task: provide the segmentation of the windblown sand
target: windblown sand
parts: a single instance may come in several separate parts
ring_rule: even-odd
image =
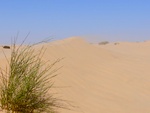
[[[54,78],[56,88],[53,89],[58,93],[54,96],[61,99],[67,100],[69,105],[67,106],[75,106],[71,110],[59,109],[60,113],[150,113],[150,42],[131,43],[127,42],[120,42],[116,45],[112,43],[106,45],[102,45],[90,44],[82,39],[77,37],[73,38],[70,38],[50,43],[44,44],[46,51],[43,60],[50,60],[51,63],[58,58],[65,58],[55,66],[57,67],[64,66],[58,71],[59,75]],[[0,51],[0,66],[4,68],[6,63],[6,60],[3,54],[1,46]],[[10,50],[4,50],[7,56],[10,56]],[[43,45],[39,45],[35,47],[37,50],[43,46]]]

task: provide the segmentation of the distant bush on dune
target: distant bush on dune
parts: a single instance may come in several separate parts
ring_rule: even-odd
[[[10,46],[3,46],[4,49],[10,49]]]
[[[120,43],[115,42],[117,43],[114,43],[114,45],[118,45]]]
[[[101,45],[105,45],[109,43],[108,41],[102,41],[104,42],[100,42],[97,44]]]

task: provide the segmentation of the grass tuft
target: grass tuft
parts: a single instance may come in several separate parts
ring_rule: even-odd
[[[5,71],[1,70],[1,78],[0,91],[1,89],[0,96],[0,100],[1,108],[9,113],[43,113],[41,112],[48,113],[56,113],[55,109],[58,107],[64,107],[58,102],[59,100],[55,98],[54,98],[52,94],[48,94],[48,91],[52,89],[53,84],[51,80],[52,80],[52,78],[56,76],[55,73],[58,69],[53,69],[53,66],[61,60],[59,59],[55,61],[55,62],[50,65],[46,65],[41,59],[43,55],[43,49],[41,49],[38,53],[34,50],[32,46],[28,45],[29,46],[22,46],[16,47],[16,44],[13,44],[11,48],[11,58],[9,62],[9,69]]]

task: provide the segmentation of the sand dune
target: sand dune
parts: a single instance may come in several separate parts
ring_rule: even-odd
[[[61,74],[55,78],[55,86],[59,86],[61,88],[55,88],[55,90],[58,94],[55,96],[69,101],[71,102],[68,102],[75,106],[72,110],[60,110],[60,113],[150,113],[150,77],[149,73],[150,63],[150,52],[149,54],[150,46],[150,42],[131,43],[127,42],[121,42],[117,45],[112,44],[102,45],[93,45],[88,43],[84,40],[78,37],[70,38],[58,41],[45,44],[44,47],[47,48],[43,59],[53,61],[59,58],[64,58],[56,67],[64,66],[57,72]],[[0,50],[0,62],[2,67],[2,62],[5,58]],[[43,45],[36,46],[37,50]],[[9,55],[9,50],[4,50]]]

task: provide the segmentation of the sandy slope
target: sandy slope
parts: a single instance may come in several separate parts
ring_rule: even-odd
[[[55,96],[63,99],[68,100],[70,104],[76,106],[72,111],[64,110],[60,110],[61,113],[150,113],[150,77],[149,73],[150,67],[150,52],[149,54],[150,46],[150,42],[136,43],[120,43],[117,45],[112,44],[104,45],[95,45],[89,44],[85,41],[80,38],[70,38],[67,39],[50,43],[43,45],[47,49],[45,53],[44,60],[49,60],[52,62],[58,58],[65,58],[56,66],[58,67],[63,66],[63,68],[58,71],[59,75],[55,79],[55,86],[59,86],[61,88],[56,88],[55,90],[58,94]],[[0,51],[0,62],[2,67],[4,57]],[[42,46],[40,45],[36,46],[37,50]],[[8,50],[4,50],[5,51],[10,51]],[[7,53],[9,56],[9,52]]]

